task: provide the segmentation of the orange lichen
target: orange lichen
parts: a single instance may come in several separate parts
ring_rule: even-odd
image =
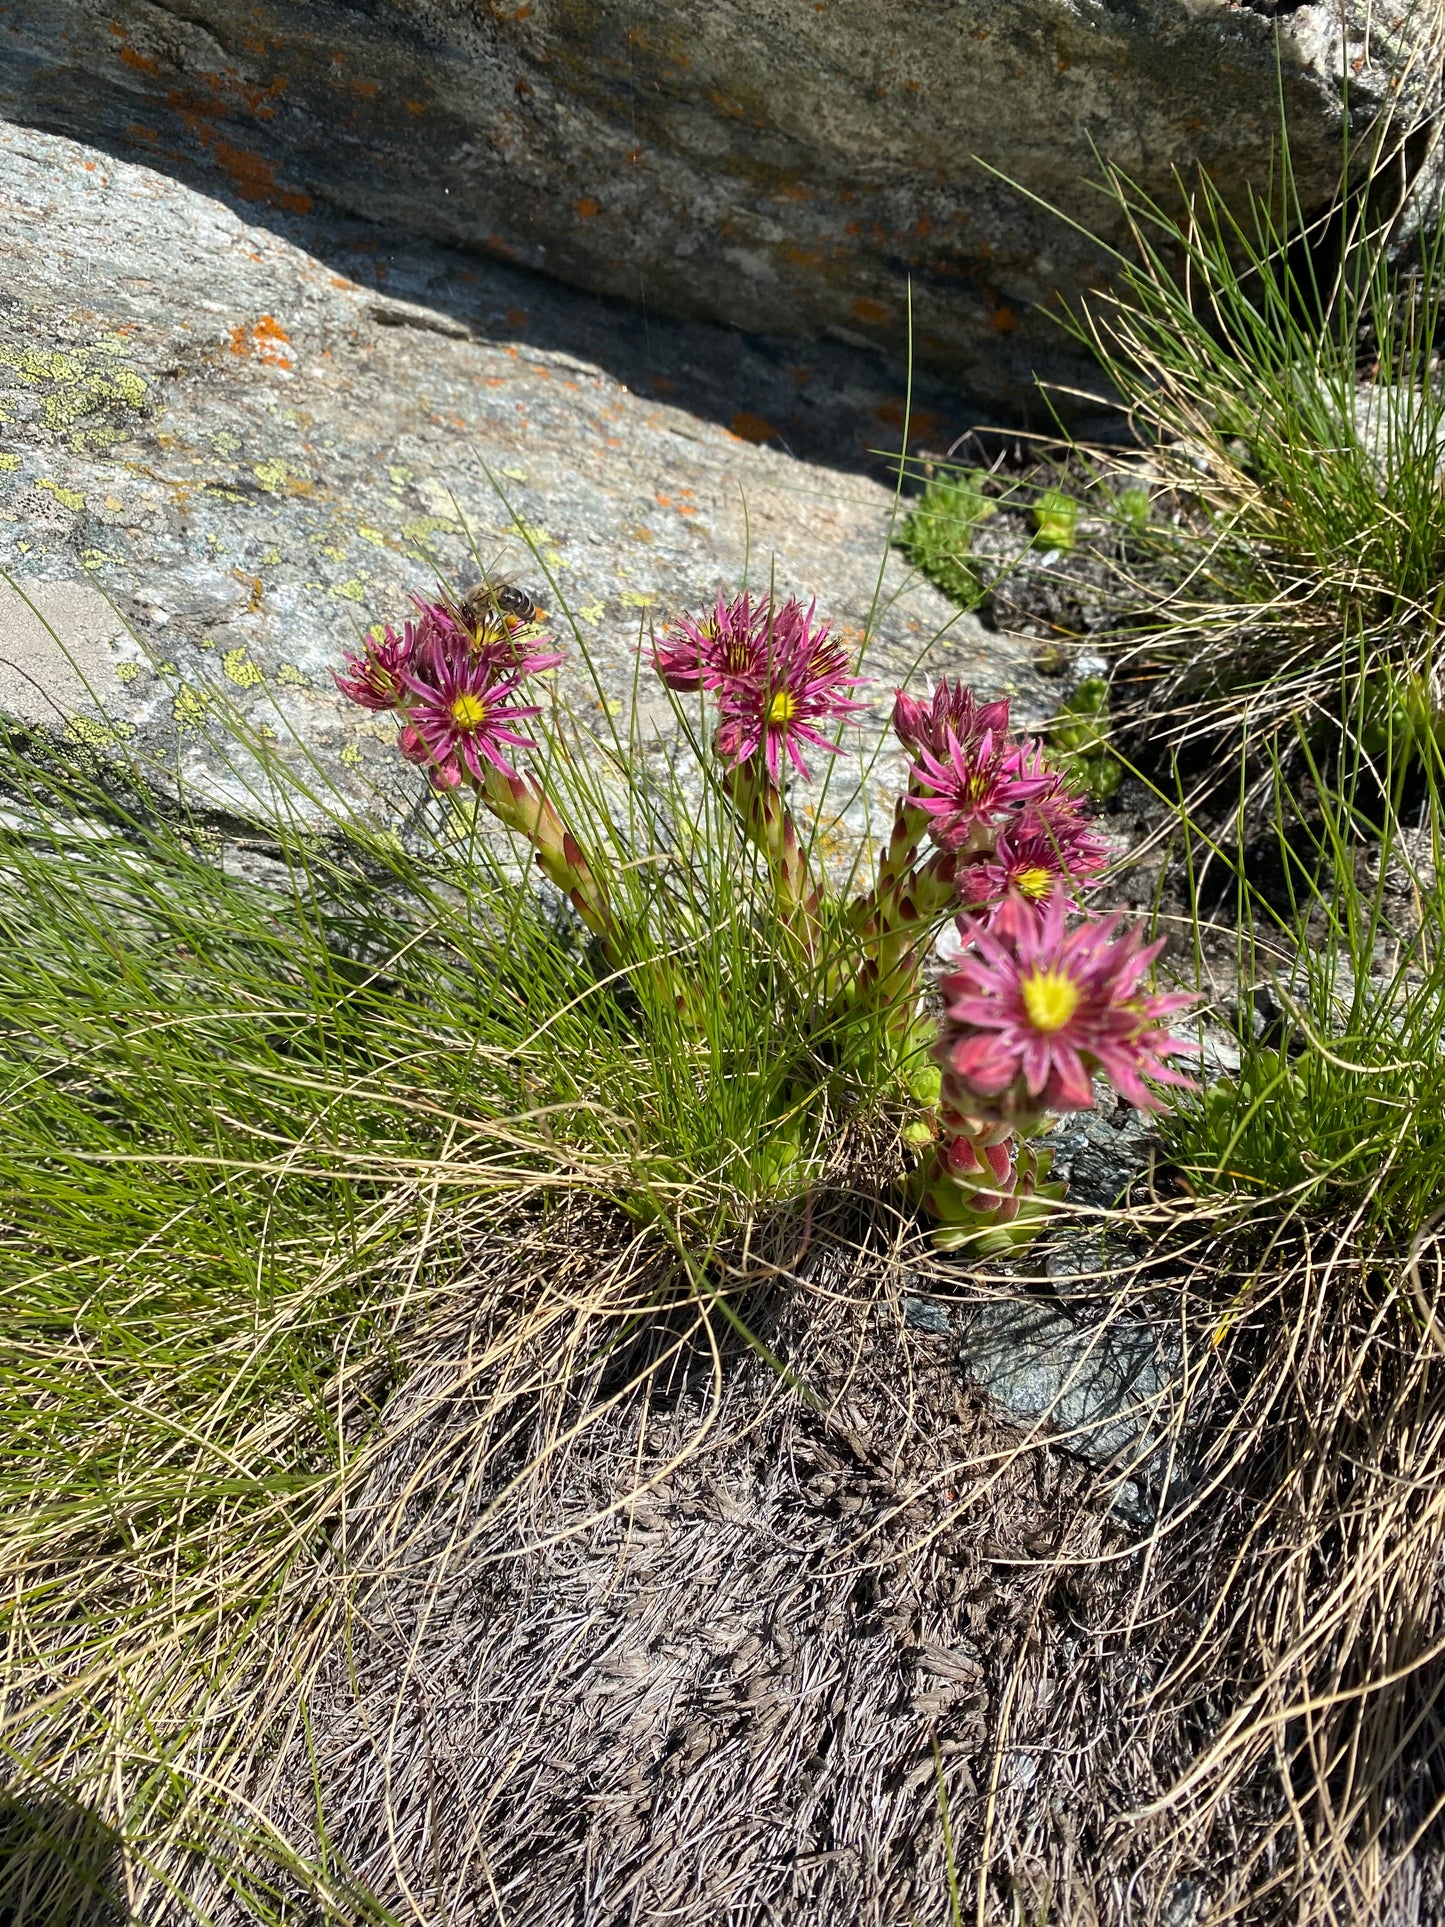
[[[902,430],[906,420],[910,440],[931,439],[942,422],[936,412],[916,407],[909,411],[904,398],[892,398],[873,407],[871,411],[874,419],[887,426]]]
[[[778,433],[775,427],[764,418],[750,411],[739,411],[732,416],[730,424],[731,433],[739,440],[760,445],[775,439]]]
[[[312,198],[307,193],[282,187],[276,182],[275,165],[254,151],[236,147],[225,141],[215,140],[213,149],[217,162],[231,178],[239,198],[249,202],[264,202],[298,214],[308,213]]]
[[[591,219],[600,213],[601,206],[598,200],[590,196],[583,196],[574,203],[574,210],[580,219]]]
[[[851,303],[851,313],[855,319],[873,325],[884,325],[891,319],[889,308],[883,303],[869,297],[859,296]]]
[[[231,330],[229,352],[239,357],[252,357],[268,365],[289,369],[292,365],[289,338],[279,323],[270,314],[263,314],[253,323],[239,325]]]

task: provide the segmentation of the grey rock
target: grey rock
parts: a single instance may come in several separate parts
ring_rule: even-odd
[[[87,719],[124,710],[124,682],[140,675],[140,654],[114,609],[89,581],[31,580],[24,586],[0,580],[0,711],[52,732],[85,733]]]
[[[950,1335],[953,1329],[952,1321],[947,1307],[931,1299],[906,1294],[901,1301],[904,1317],[908,1325],[931,1335],[942,1336]]]
[[[1049,707],[1021,643],[989,634],[910,572],[888,547],[894,496],[850,455],[810,462],[728,430],[716,417],[768,405],[798,384],[767,349],[706,325],[654,322],[645,341],[635,315],[552,284],[416,242],[389,251],[387,295],[337,269],[371,259],[361,248],[322,259],[166,176],[53,135],[0,126],[0,561],[15,590],[0,606],[11,710],[159,760],[210,804],[249,810],[255,771],[211,725],[228,712],[303,771],[312,759],[349,805],[400,822],[426,788],[394,755],[394,726],[341,700],[329,672],[372,621],[405,616],[409,593],[498,564],[571,618],[598,671],[595,691],[575,663],[558,681],[595,721],[630,704],[648,625],[749,579],[816,598],[876,678],[861,754],[884,739],[893,687],[918,664],[1017,695],[1025,718]],[[898,391],[867,355],[835,349],[812,427],[837,452],[850,434],[873,440]],[[886,822],[903,761],[884,757],[850,808],[840,849]],[[666,366],[704,365],[702,413],[658,397],[645,377],[658,356]],[[639,684],[645,722],[672,726],[663,690],[645,671]],[[39,630],[23,598],[51,619],[59,647]]]
[[[760,332],[878,344],[901,356],[911,333],[916,356],[998,404],[1027,405],[1035,370],[1090,388],[1096,379],[1046,312],[1106,277],[1123,227],[1093,183],[1103,153],[1160,202],[1203,167],[1235,206],[1271,179],[1282,102],[1290,129],[1292,182],[1307,213],[1333,198],[1346,117],[1360,129],[1385,102],[1408,127],[1435,105],[1439,67],[1433,9],[1373,9],[1367,0],[1251,8],[1212,0],[844,0],[712,0],[492,0],[470,7],[423,0],[31,0],[0,15],[0,107],[14,118],[202,175],[270,221],[299,223],[324,205],[523,264],[657,312],[719,319]],[[1102,236],[1095,243],[1039,202]]]
[[[1091,1112],[1066,1114],[1041,1142],[1055,1150],[1052,1174],[1068,1182],[1070,1202],[1104,1210],[1116,1205],[1132,1181],[1147,1169],[1157,1137],[1151,1118],[1120,1099],[1100,1079],[1096,1108]]]
[[[1116,1480],[1113,1509],[1132,1523],[1148,1526],[1185,1481],[1172,1441],[1179,1431],[1176,1402],[1181,1394],[1179,1336],[1170,1328],[1119,1310],[1072,1306],[1050,1298],[987,1301],[971,1309],[959,1337],[959,1359],[965,1373],[997,1408],[1018,1423],[1039,1429],[1063,1448]]]

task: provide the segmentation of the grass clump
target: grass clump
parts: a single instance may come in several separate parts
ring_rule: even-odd
[[[1035,1233],[1058,1199],[1036,1138],[1049,1112],[1093,1099],[1084,995],[1127,1002],[1134,1043],[1105,1042],[1113,1074],[1170,1078],[1139,937],[1088,922],[1065,938],[1065,908],[1103,866],[1077,792],[1008,733],[1008,708],[944,682],[925,701],[899,696],[893,725],[915,763],[875,875],[831,880],[786,785],[838,749],[819,729],[858,710],[858,679],[811,610],[744,595],[677,624],[649,652],[675,699],[675,734],[661,745],[611,715],[583,651],[584,702],[571,708],[530,601],[423,598],[417,623],[369,632],[338,680],[363,707],[396,715],[400,753],[428,778],[404,835],[382,834],[344,806],[317,767],[219,719],[211,747],[255,800],[254,821],[208,817],[137,765],[70,769],[16,736],[0,768],[8,811],[0,855],[0,1087],[8,1124],[0,1156],[0,1416],[12,1444],[0,1468],[0,1627],[10,1783],[29,1811],[56,1802],[100,1832],[106,1878],[138,1919],[241,1906],[256,1920],[385,1918],[327,1848],[325,1831],[267,1819],[266,1774],[305,1745],[310,1693],[365,1597],[413,1554],[365,1496],[377,1465],[416,1452],[409,1483],[445,1514],[453,1468],[429,1457],[427,1374],[462,1346],[467,1481],[486,1522],[519,1520],[554,1451],[569,1449],[632,1382],[749,1331],[747,1295],[793,1265],[772,1228],[863,1162],[876,1207],[906,1216],[905,1169],[949,1242],[984,1249]],[[1074,1055],[1031,1093],[978,1091],[935,1054],[980,1041],[974,1019],[949,1014],[941,1043],[925,1008],[924,958],[938,928],[965,906],[993,931],[993,977],[1041,976]],[[1034,953],[1084,936],[1093,942],[1076,990]],[[582,1262],[555,1262],[568,1237],[585,1241]]]
[[[1257,729],[1310,710],[1357,715],[1357,685],[1394,687],[1413,675],[1432,688],[1445,548],[1445,499],[1438,483],[1445,442],[1445,390],[1438,373],[1445,278],[1445,228],[1424,228],[1412,254],[1395,250],[1392,225],[1346,174],[1340,209],[1310,224],[1299,204],[1285,149],[1274,188],[1237,213],[1205,175],[1190,188],[1185,212],[1174,214],[1111,171],[1106,190],[1126,217],[1132,242],[1110,294],[1093,296],[1070,325],[1093,349],[1146,449],[1149,475],[1190,509],[1174,526],[1138,531],[1149,552],[1133,583],[1144,604],[1139,662],[1156,681],[1153,716],[1178,712],[1184,732],[1225,705],[1247,708]]]
[[[1235,856],[1232,896],[1242,943],[1236,959],[1239,1069],[1184,1104],[1166,1128],[1182,1167],[1205,1189],[1281,1196],[1284,1213],[1335,1214],[1358,1223],[1359,1235],[1408,1244],[1438,1208],[1440,1159],[1445,1152],[1445,943],[1445,907],[1438,867],[1441,850],[1441,761],[1432,748],[1422,776],[1418,744],[1389,744],[1380,763],[1357,757],[1342,786],[1316,761],[1301,731],[1296,761],[1308,771],[1307,782],[1289,781],[1276,763],[1272,813],[1276,877],[1267,895],[1251,885],[1246,863]],[[1256,866],[1263,856],[1258,837],[1249,844]],[[1210,850],[1205,862],[1229,861]]]

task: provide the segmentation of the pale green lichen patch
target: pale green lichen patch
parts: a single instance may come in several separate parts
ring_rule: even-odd
[[[360,578],[353,578],[346,582],[335,586],[329,592],[331,596],[359,603],[365,601],[367,592],[365,582]]]
[[[347,743],[339,750],[339,761],[345,766],[351,768],[359,767],[363,761],[362,751],[355,743]]]
[[[123,743],[135,734],[135,725],[129,722],[95,718],[76,713],[66,717],[66,733],[69,739],[92,749],[101,749]]]
[[[209,692],[186,684],[178,691],[173,702],[172,713],[176,725],[183,731],[201,727],[205,722],[213,700]]]
[[[85,498],[81,492],[67,488],[48,477],[40,477],[34,483],[36,490],[42,490],[50,493],[59,505],[76,512],[85,506]]]
[[[222,659],[223,672],[232,683],[241,688],[251,688],[261,685],[264,681],[263,672],[250,656],[245,644],[224,652]]]
[[[400,533],[408,542],[423,546],[434,533],[456,533],[458,525],[454,520],[429,514],[402,526]]]
[[[77,452],[101,450],[123,439],[130,429],[123,418],[144,408],[148,391],[146,381],[132,369],[112,364],[92,365],[100,349],[42,350],[0,343],[0,363],[18,383],[39,393],[41,422],[52,435],[66,438]]]
[[[287,662],[280,665],[277,669],[275,679],[278,684],[287,687],[305,688],[310,686],[309,680],[297,665]]]
[[[261,487],[270,493],[278,493],[284,490],[296,472],[283,460],[276,458],[253,465],[252,472]]]

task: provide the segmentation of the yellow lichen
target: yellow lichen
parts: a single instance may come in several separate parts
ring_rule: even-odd
[[[36,479],[34,486],[38,489],[47,491],[52,494],[59,505],[73,511],[78,511],[84,507],[85,501],[82,493],[65,487],[47,476]]]
[[[250,657],[244,644],[223,653],[222,667],[225,674],[232,683],[241,688],[252,688],[262,684],[265,678],[260,668]]]
[[[75,713],[66,718],[66,733],[69,739],[90,748],[100,749],[121,743],[134,734],[134,725],[128,722],[107,720]]]
[[[210,692],[188,685],[177,691],[172,710],[173,719],[180,730],[198,728],[205,722],[212,700]]]

